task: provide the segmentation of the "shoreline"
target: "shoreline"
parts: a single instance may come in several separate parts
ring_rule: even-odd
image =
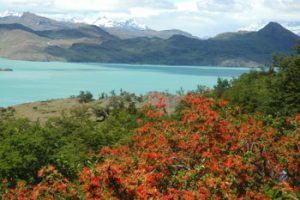
[[[1,61],[1,60],[14,61],[21,62],[25,62],[44,63],[57,63],[76,64],[94,64],[113,65],[125,65],[144,66],[157,66],[176,67],[208,67],[215,68],[219,67],[230,68],[245,68],[252,69],[267,68],[267,66],[261,65],[238,65],[240,66],[235,65],[229,66],[231,65],[197,65],[187,64],[183,65],[173,64],[159,64],[135,63],[117,63],[109,62],[111,63],[101,62],[73,62],[62,60],[33,60],[19,59],[15,59],[3,57],[0,56],[0,63]]]
[[[3,68],[0,68],[0,72],[10,72],[14,70],[10,68],[5,68],[7,67]]]

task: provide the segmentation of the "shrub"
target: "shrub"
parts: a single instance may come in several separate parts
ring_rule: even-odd
[[[93,101],[93,96],[91,92],[87,91],[85,92],[83,91],[82,90],[78,96],[80,104],[81,103],[89,103],[89,102]]]

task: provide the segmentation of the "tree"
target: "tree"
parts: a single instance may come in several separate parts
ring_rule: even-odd
[[[87,91],[85,92],[83,91],[82,90],[78,96],[80,104],[81,103],[87,103],[93,101],[93,96],[91,92]]]
[[[227,79],[223,79],[219,78],[218,77],[217,84],[218,85],[214,86],[214,93],[217,98],[219,98],[223,96],[224,92],[230,88],[231,87],[230,83]]]
[[[274,66],[278,68],[278,72],[272,83],[270,88],[272,101],[270,105],[272,108],[274,113],[279,116],[283,115],[287,115],[296,114],[300,113],[300,43],[299,41],[295,47],[297,54],[288,56],[283,55],[274,57],[273,62],[274,60]]]
[[[299,41],[295,47],[296,54],[292,55],[278,55],[273,57],[273,63],[269,70],[270,71],[252,71],[241,76],[230,83],[226,80],[219,79],[217,86],[214,87],[214,91],[213,93],[215,97],[222,97],[234,104],[239,105],[244,113],[251,113],[258,112],[279,117],[294,115],[300,113],[300,43]]]
[[[267,87],[268,83],[272,76],[271,74],[267,72],[255,71],[251,71],[251,72],[240,76],[239,78],[232,81],[232,86],[227,89],[221,85],[222,86],[218,88],[217,93],[219,90],[220,97],[222,97],[237,105],[239,105],[244,113],[251,113],[256,112],[269,113],[269,109],[270,95]]]

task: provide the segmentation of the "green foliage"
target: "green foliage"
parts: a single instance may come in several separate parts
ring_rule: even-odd
[[[83,92],[85,91],[81,91],[79,95],[78,94],[79,102],[82,103],[87,103],[93,101],[93,96],[91,92],[87,91]]]
[[[300,55],[300,39],[295,46],[294,48],[296,52],[296,53]]]
[[[223,96],[226,99],[240,106],[243,112],[248,113],[252,113],[257,111],[260,112],[269,113],[269,109],[270,95],[268,89],[269,77],[272,75],[265,72],[253,71],[249,73],[244,75],[243,75],[238,79],[233,80],[231,87],[226,89],[222,91],[224,93],[219,97]]]
[[[278,56],[274,58],[274,64],[279,67],[279,72],[275,78],[272,83],[272,87],[270,88],[272,100],[271,105],[273,109],[273,112],[277,112],[277,115],[287,115],[290,113],[297,114],[295,113],[300,113],[300,53],[299,55],[287,56]]]
[[[0,123],[0,177],[3,177],[17,179],[25,179],[30,180],[37,176],[35,170],[39,169],[42,165],[46,164],[45,159],[45,150],[43,146],[43,141],[42,130],[38,124],[31,125],[28,120],[17,120],[9,121],[1,120]]]
[[[128,111],[131,115],[132,114],[136,114],[138,111],[134,102],[131,102],[130,104],[129,102]]]
[[[217,83],[216,87],[215,85],[214,88],[214,93],[217,98],[218,98],[222,97],[225,91],[231,86],[229,81],[226,79],[218,78]]]
[[[14,185],[18,179],[25,180],[30,183],[35,183],[38,179],[36,171],[42,167],[50,164],[56,166],[63,175],[71,179],[76,178],[78,170],[88,163],[95,153],[89,152],[95,152],[105,146],[113,146],[119,144],[127,144],[131,142],[131,137],[137,125],[136,120],[139,114],[135,107],[134,103],[131,103],[129,107],[117,107],[112,110],[103,122],[100,123],[94,120],[93,113],[90,112],[90,108],[86,106],[74,109],[70,114],[63,114],[61,117],[48,120],[44,125],[30,122],[24,119],[15,119],[12,117],[3,117],[0,121],[0,179],[15,180],[9,182]],[[122,104],[122,99],[118,101]]]
[[[225,80],[218,80],[218,84],[214,87],[213,96],[217,97],[221,97],[229,101],[234,104],[239,105],[244,113],[251,113],[258,112],[278,117],[289,116],[300,113],[300,51],[299,53],[300,43],[294,48],[298,50],[296,55],[287,55],[274,56],[273,60],[273,64],[268,71],[260,70],[262,71],[251,71],[250,73],[244,74],[230,83]]]

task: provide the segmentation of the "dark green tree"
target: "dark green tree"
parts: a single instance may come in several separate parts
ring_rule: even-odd
[[[87,103],[93,101],[93,96],[91,92],[87,91],[83,92],[85,91],[81,91],[79,95],[78,94],[79,102],[82,103]]]
[[[274,79],[270,88],[272,102],[269,104],[272,108],[274,113],[279,116],[283,115],[300,114],[300,42],[298,42],[295,48],[297,53],[295,55],[291,55],[287,56],[283,55],[274,57],[274,66],[278,68],[278,72],[276,77]]]
[[[297,54],[291,55],[278,55],[273,57],[273,62],[268,71],[262,70],[251,71],[251,72],[244,74],[231,82],[219,79],[217,84],[214,88],[213,95],[218,98],[222,97],[234,104],[239,105],[244,113],[250,113],[259,112],[265,114],[269,114],[273,116],[282,117],[294,115],[300,113],[300,42],[298,42],[295,48]]]
[[[214,95],[218,98],[222,97],[225,91],[229,89],[231,86],[230,82],[226,79],[218,78],[217,83],[216,87],[215,85],[214,88]]]

